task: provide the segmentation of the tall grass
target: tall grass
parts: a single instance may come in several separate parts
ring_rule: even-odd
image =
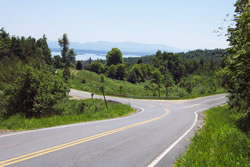
[[[250,157],[249,159],[250,151],[250,141],[246,134],[242,132],[237,128],[236,123],[236,117],[229,110],[227,106],[213,108],[205,112],[206,115],[205,124],[201,131],[195,135],[187,151],[176,163],[176,167],[249,167]]]
[[[6,120],[0,120],[0,129],[25,130],[23,129],[34,129],[61,125],[82,122],[91,121],[105,119],[113,118],[123,116],[125,116],[135,111],[130,106],[114,102],[108,101],[108,110],[106,107],[103,100],[95,99],[88,99],[84,100],[67,100],[63,101],[58,105],[65,111],[59,115],[55,115],[48,117],[36,118],[32,118],[28,119],[21,115],[17,115],[13,116]]]

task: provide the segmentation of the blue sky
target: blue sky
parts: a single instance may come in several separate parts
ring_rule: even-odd
[[[6,31],[13,35],[24,36],[42,37],[44,33],[48,39],[54,41],[61,37],[63,33],[67,33],[70,41],[83,43],[87,42],[104,40],[105,41],[120,42],[127,41],[143,43],[164,44],[182,49],[202,49],[223,48],[227,47],[226,37],[220,36],[212,32],[224,24],[222,19],[225,19],[227,13],[232,18],[234,10],[234,6],[235,0],[139,0],[46,0],[2,0],[0,14],[0,27],[4,27]]]

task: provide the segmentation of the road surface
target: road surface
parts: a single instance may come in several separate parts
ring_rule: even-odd
[[[5,134],[0,135],[0,167],[8,166],[19,167],[144,167],[163,166],[165,167],[172,166],[175,161],[184,150],[188,143],[188,139],[194,135],[194,130],[197,126],[199,119],[197,113],[212,107],[226,103],[226,98],[224,94],[189,100],[147,100],[129,99],[113,97],[107,97],[108,100],[113,100],[130,105],[141,110],[141,111],[133,115],[126,117],[114,119],[84,123],[75,124],[43,129]],[[72,90],[69,95],[81,97],[91,97],[90,93]],[[103,97],[95,95],[95,99]]]

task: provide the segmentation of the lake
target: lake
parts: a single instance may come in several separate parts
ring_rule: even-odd
[[[88,60],[90,58],[93,60],[101,59],[105,60],[106,58],[106,54],[95,54],[85,53],[87,54],[82,54],[76,55],[76,60]],[[140,57],[140,55],[123,55],[124,58],[129,57]],[[61,54],[60,52],[51,52],[52,56],[58,55],[62,55]]]

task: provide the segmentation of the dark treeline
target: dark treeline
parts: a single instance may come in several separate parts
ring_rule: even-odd
[[[198,61],[201,60],[205,61],[209,61],[212,59],[216,61],[216,62],[220,61],[222,64],[223,62],[219,60],[221,60],[223,59],[223,54],[224,56],[227,52],[227,50],[225,49],[218,49],[206,50],[208,49],[203,50],[197,49],[199,50],[195,50],[186,52],[175,53],[179,55],[180,55],[181,59],[186,60],[194,60]],[[149,64],[151,65],[153,61],[155,54],[154,55],[150,55],[139,57],[132,57],[124,58],[124,62],[127,64],[132,64],[130,65],[136,64],[139,59],[143,59],[142,60],[145,64]]]

